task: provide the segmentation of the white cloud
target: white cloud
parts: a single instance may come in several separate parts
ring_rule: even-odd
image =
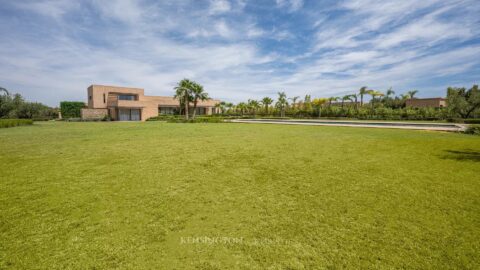
[[[229,1],[227,0],[211,0],[210,2],[210,6],[209,13],[212,14],[218,14],[227,12],[231,10],[231,5]]]
[[[276,3],[277,7],[282,8],[288,8],[290,12],[293,12],[298,10],[302,8],[304,4],[303,0],[276,0]]]

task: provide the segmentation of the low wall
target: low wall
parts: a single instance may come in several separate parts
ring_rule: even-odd
[[[94,109],[85,108],[81,109],[81,116],[82,120],[100,120],[104,119],[105,116],[108,116],[108,109]]]

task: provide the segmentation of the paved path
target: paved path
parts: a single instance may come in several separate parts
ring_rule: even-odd
[[[392,122],[385,121],[361,121],[351,120],[347,121],[343,120],[327,120],[305,119],[291,119],[287,120],[273,119],[236,119],[230,121],[237,123],[249,123],[272,124],[304,125],[333,126],[357,127],[370,128],[384,128],[403,129],[422,130],[445,131],[451,131],[455,132],[462,131],[466,128],[464,125],[457,124],[439,123]]]

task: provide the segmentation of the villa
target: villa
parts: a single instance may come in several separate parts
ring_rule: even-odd
[[[164,96],[145,96],[143,88],[136,88],[100,85],[92,85],[87,89],[88,97],[88,108],[82,109],[81,114],[82,119],[89,120],[98,119],[102,119],[108,116],[113,120],[124,121],[144,121],[151,117],[154,117],[159,115],[178,114],[180,110],[179,101],[172,97]],[[198,101],[196,112],[197,115],[210,115],[216,113],[215,104],[219,103],[220,100],[210,99],[206,101]],[[189,104],[192,111],[193,109],[193,104]]]

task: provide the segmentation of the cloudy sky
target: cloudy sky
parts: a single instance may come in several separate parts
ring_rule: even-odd
[[[86,100],[86,88],[91,84],[103,84],[142,87],[150,95],[172,95],[174,84],[183,78],[191,78],[203,84],[212,97],[235,102],[250,98],[275,97],[277,91],[284,90],[290,96],[310,94],[316,97],[338,96],[353,92],[365,85],[373,89],[384,91],[391,86],[398,94],[417,88],[420,97],[443,96],[447,86],[469,86],[480,81],[480,0],[349,0],[341,1],[319,0],[217,0],[193,1],[181,0],[145,1],[126,0],[44,1],[0,0],[0,86],[22,94],[28,99],[54,105],[63,100]]]

